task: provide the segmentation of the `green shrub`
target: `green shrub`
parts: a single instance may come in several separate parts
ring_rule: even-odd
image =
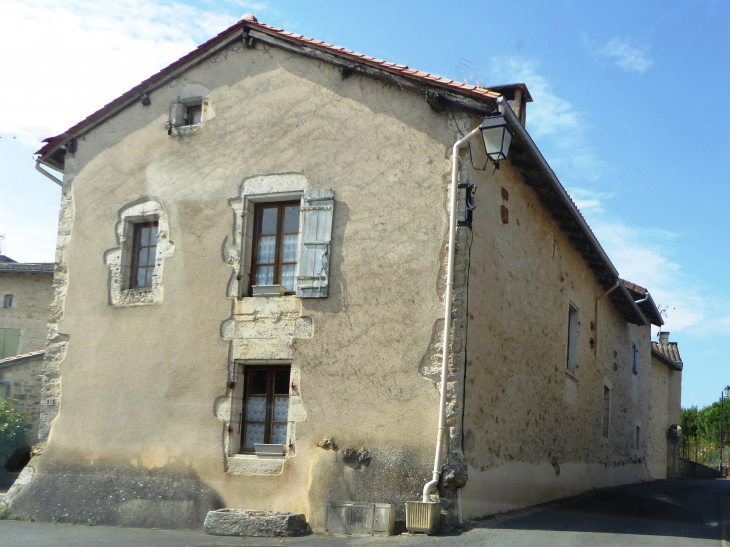
[[[4,467],[5,463],[16,450],[24,444],[29,416],[15,411],[13,405],[18,402],[14,399],[8,398],[0,403],[0,468]]]
[[[0,502],[0,520],[2,520],[6,519],[9,512],[9,507],[8,503]]]

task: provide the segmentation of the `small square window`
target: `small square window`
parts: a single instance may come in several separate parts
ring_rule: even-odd
[[[287,445],[287,435],[290,385],[290,366],[275,366],[258,365],[246,367],[244,372],[245,376],[241,418],[241,453],[252,453],[255,449],[255,444],[266,444]]]
[[[156,261],[158,221],[139,223],[134,225],[130,282],[130,288],[148,287],[152,287],[152,279]]]
[[[6,294],[4,297],[3,304],[3,308],[4,308],[8,309],[13,307],[13,303],[14,297],[12,294]]]
[[[197,104],[195,105],[187,106],[186,110],[185,119],[185,125],[196,125],[202,123],[202,104]]]
[[[299,246],[300,201],[292,202],[256,203],[254,217],[253,251],[250,286],[265,286],[280,285],[284,287],[286,294],[294,294],[296,290],[297,255]]]

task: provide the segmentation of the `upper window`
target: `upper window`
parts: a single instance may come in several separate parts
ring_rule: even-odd
[[[194,104],[186,107],[185,118],[184,116],[185,125],[196,125],[202,123],[202,104]]]
[[[633,374],[638,376],[638,349],[635,343],[632,343],[632,368]]]
[[[156,260],[157,243],[158,221],[134,224],[134,228],[130,282],[130,288],[145,287],[151,287],[153,274]]]
[[[571,372],[575,374],[578,366],[577,363],[577,349],[578,327],[578,309],[573,304],[569,304],[568,330],[567,369]]]
[[[19,343],[20,329],[6,329],[0,328],[0,359],[10,357],[17,355]]]
[[[294,202],[260,203],[255,204],[255,221],[253,239],[253,256],[250,281],[252,286],[282,286],[287,294],[292,294],[296,292],[296,282],[297,254],[299,245],[300,201]]]
[[[287,445],[287,435],[290,383],[290,366],[286,366],[249,366],[245,367],[244,395],[243,399],[241,452],[254,452],[256,444]]]
[[[12,294],[6,294],[4,297],[3,304],[3,308],[11,308],[13,307],[13,303],[14,297]]]

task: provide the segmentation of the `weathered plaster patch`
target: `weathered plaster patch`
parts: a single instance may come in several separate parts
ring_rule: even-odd
[[[106,251],[104,258],[109,270],[109,303],[115,306],[127,306],[145,304],[157,304],[162,303],[164,296],[162,280],[163,273],[164,259],[172,255],[174,251],[174,243],[170,240],[169,227],[166,216],[162,207],[156,200],[146,198],[122,208],[119,213],[119,219],[115,228],[118,247]],[[145,222],[158,221],[157,250],[151,287],[137,288],[129,288],[131,271],[132,249],[135,223]]]

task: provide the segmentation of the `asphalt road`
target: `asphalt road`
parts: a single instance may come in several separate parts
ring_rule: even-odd
[[[200,532],[151,530],[11,521],[0,521],[0,546],[29,546],[79,547],[134,546],[167,547],[227,545],[274,546],[379,546],[500,546],[541,547],[592,546],[720,547],[724,521],[726,533],[730,533],[730,480],[709,480],[705,481],[662,481],[597,490],[576,498],[466,523],[466,531],[459,534],[429,537],[421,535],[402,535],[389,538],[307,536],[299,538],[235,538],[208,536]],[[726,498],[724,514],[722,508],[722,498]],[[723,547],[730,547],[730,543],[724,542]]]

